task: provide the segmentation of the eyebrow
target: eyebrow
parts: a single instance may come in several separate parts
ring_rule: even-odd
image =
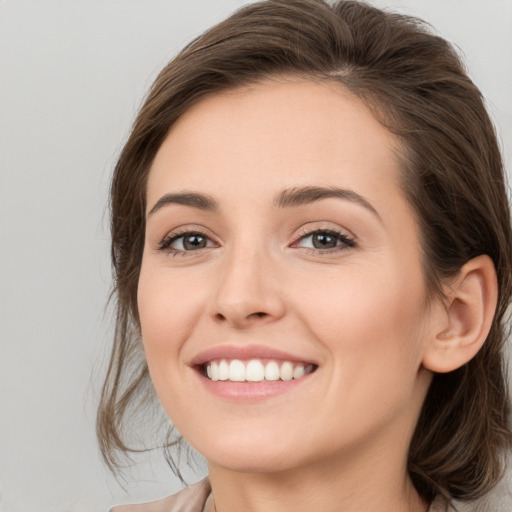
[[[148,213],[148,217],[165,206],[172,204],[178,204],[192,207],[201,210],[215,212],[219,210],[218,204],[214,198],[207,195],[194,192],[182,192],[180,193],[172,193],[166,194],[159,199]]]
[[[274,201],[274,205],[278,208],[294,207],[312,203],[319,200],[327,198],[340,198],[357,204],[363,207],[372,213],[380,219],[380,216],[377,211],[367,199],[352,190],[334,187],[305,186],[307,187],[295,187],[290,189],[286,189],[277,195]]]
[[[277,194],[272,204],[279,209],[299,206],[309,204],[327,198],[337,198],[350,201],[363,207],[372,213],[380,219],[380,216],[377,211],[367,199],[352,190],[335,187],[304,186],[286,189]],[[212,197],[205,194],[189,191],[166,194],[159,199],[148,213],[148,217],[167,205],[174,204],[189,206],[203,211],[218,212],[219,206],[216,200]]]

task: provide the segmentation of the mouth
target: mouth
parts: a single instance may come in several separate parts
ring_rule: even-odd
[[[202,376],[211,381],[244,382],[265,382],[288,381],[300,379],[316,370],[317,366],[311,363],[282,360],[272,359],[229,359],[223,358],[205,362],[197,367]]]
[[[200,381],[208,392],[224,400],[238,403],[265,400],[290,392],[298,386],[304,385],[312,378],[319,366],[317,362],[294,353],[283,351],[267,345],[251,345],[223,344],[203,351],[195,356],[189,364],[198,376]]]

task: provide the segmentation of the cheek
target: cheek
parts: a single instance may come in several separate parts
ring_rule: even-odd
[[[143,264],[139,280],[138,291],[138,308],[141,327],[142,338],[148,363],[153,376],[158,371],[165,371],[166,366],[176,365],[181,346],[194,328],[202,310],[202,299],[199,294],[200,290],[189,282],[180,280],[178,275],[171,277],[165,268],[155,268],[150,265]]]
[[[342,282],[332,282],[310,297],[307,305],[310,330],[329,352],[328,368],[331,378],[325,397],[326,403],[333,404],[325,421],[331,423],[335,429],[344,424],[344,417],[348,410],[361,431],[372,432],[375,426],[391,422],[396,418],[412,418],[423,397],[418,392],[418,372],[421,366],[422,351],[425,335],[423,316],[424,307],[421,281],[415,282],[397,276],[391,279],[385,279],[372,272],[372,278],[364,278],[360,275],[345,276]]]
[[[186,367],[182,361],[182,346],[196,324],[200,308],[197,293],[192,293],[193,287],[187,286],[178,279],[171,279],[165,268],[157,267],[151,263],[142,265],[138,288],[138,307],[142,338],[146,360],[153,385],[157,395],[164,409],[169,417],[173,417],[186,405],[181,403],[182,397],[187,397],[187,390],[183,388],[182,384],[185,380]]]
[[[330,279],[321,279],[321,286],[312,282],[303,282],[303,292],[297,292],[297,296],[302,295],[305,299],[297,302],[297,307],[309,328],[335,357],[331,359],[345,375],[351,375],[357,380],[357,373],[366,368],[370,372],[372,368],[378,373],[385,372],[387,367],[390,373],[399,369],[403,372],[410,368],[411,375],[416,372],[421,360],[422,342],[425,335],[424,322],[424,286],[421,272],[404,272],[398,267],[383,264],[379,266],[362,270],[355,267],[346,269]]]

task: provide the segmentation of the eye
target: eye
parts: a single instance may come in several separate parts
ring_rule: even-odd
[[[320,252],[332,252],[346,249],[355,246],[355,241],[345,234],[335,230],[329,229],[319,229],[303,235],[291,246],[308,249]]]
[[[166,251],[176,255],[176,254],[196,251],[207,248],[217,246],[207,235],[198,231],[185,231],[187,232],[174,233],[170,234],[163,240],[159,246],[159,250]]]

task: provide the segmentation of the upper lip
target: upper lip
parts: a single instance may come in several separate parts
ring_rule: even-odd
[[[259,359],[270,359],[318,365],[313,361],[297,355],[276,349],[272,347],[261,345],[220,345],[205,350],[197,354],[190,362],[190,366],[200,366],[213,360],[224,359],[238,359],[242,360]]]

